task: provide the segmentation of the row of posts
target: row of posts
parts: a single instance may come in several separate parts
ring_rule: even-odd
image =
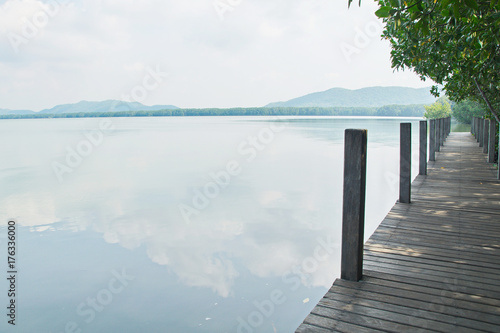
[[[366,178],[367,142],[367,130],[347,129],[345,133],[343,213],[342,219],[342,243],[341,266],[341,279],[353,281],[359,281],[362,277],[364,234]],[[411,145],[412,141],[411,128],[411,123],[400,123],[400,170],[399,203],[411,203],[411,162],[412,152]],[[429,161],[435,161],[436,152],[439,152],[451,130],[451,118],[434,119],[430,120],[429,137]],[[424,120],[419,123],[419,175],[427,175],[428,122]]]
[[[497,127],[497,123],[495,119],[486,119],[477,117],[473,117],[471,124],[471,132],[475,137],[478,143],[479,143],[479,147],[483,147],[483,153],[487,154],[487,159],[488,163],[494,163],[497,161],[496,156],[496,141]],[[498,174],[497,176],[500,180],[500,163],[499,162]],[[500,156],[500,151],[498,153]]]

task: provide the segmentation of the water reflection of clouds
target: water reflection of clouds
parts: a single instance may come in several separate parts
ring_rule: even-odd
[[[188,226],[180,219],[175,203],[186,198],[185,182],[196,186],[197,177],[192,178],[185,174],[196,173],[200,182],[210,168],[204,167],[197,171],[194,163],[187,163],[192,166],[186,171],[180,167],[181,161],[171,163],[171,150],[158,154],[158,150],[150,147],[142,150],[142,154],[135,154],[120,160],[113,159],[103,150],[98,158],[93,155],[73,178],[50,191],[43,190],[48,174],[40,179],[32,174],[29,192],[25,186],[18,187],[19,192],[4,197],[2,204],[7,216],[18,218],[20,225],[31,226],[38,232],[47,231],[54,222],[65,221],[54,226],[75,231],[91,229],[102,234],[106,242],[115,243],[132,250],[145,245],[149,257],[155,263],[168,266],[186,285],[211,288],[224,297],[231,295],[231,288],[238,273],[233,262],[237,260],[258,276],[281,275],[301,258],[299,242],[291,240],[276,241],[279,235],[290,233],[289,225],[294,221],[292,206],[301,207],[299,195],[284,196],[279,190],[267,190],[266,180],[255,183],[254,176],[264,170],[272,178],[272,170],[265,164],[266,156],[247,167],[247,176],[240,180],[236,179],[226,193],[222,193],[194,224]],[[280,203],[287,206],[278,214]],[[112,143],[108,149],[115,149],[120,147]],[[274,155],[273,150],[269,149],[269,155]],[[166,176],[158,180],[158,174]],[[161,168],[165,168],[165,172],[159,172]],[[136,150],[140,146],[135,142]],[[258,168],[252,171],[252,165]],[[282,222],[275,219],[284,218]]]
[[[212,132],[206,135],[218,149],[198,148],[199,139],[190,135],[179,138],[180,133],[156,132],[151,134],[139,133],[126,143],[116,132],[63,184],[59,185],[51,174],[40,174],[37,168],[32,169],[31,183],[17,188],[18,192],[2,197],[1,204],[7,217],[17,217],[20,225],[32,226],[34,231],[46,231],[52,223],[63,221],[55,227],[77,231],[92,230],[101,234],[105,242],[133,250],[144,246],[151,261],[164,266],[176,274],[181,282],[189,286],[210,288],[223,297],[232,296],[234,283],[243,269],[259,277],[282,277],[312,255],[318,239],[329,234],[340,245],[340,226],[343,153],[341,141],[317,141],[323,134],[310,140],[304,140],[303,135],[292,127],[290,131],[283,132],[250,164],[237,154],[235,147],[245,135],[235,130],[228,135]],[[178,203],[192,200],[192,189],[205,185],[209,171],[221,170],[229,159],[240,160],[243,171],[189,225],[184,222],[177,208]],[[339,252],[326,261],[318,263],[318,269],[301,282],[305,285],[329,287],[337,273]],[[374,164],[381,159],[390,159],[394,152],[381,146],[372,157],[369,153],[369,162]],[[367,193],[370,197],[387,183],[375,175],[369,177],[375,183]],[[367,212],[373,211],[383,198],[374,194],[375,201],[368,202]],[[318,134],[326,131],[314,131],[314,123],[308,132]],[[252,133],[260,127],[252,126],[247,132]]]

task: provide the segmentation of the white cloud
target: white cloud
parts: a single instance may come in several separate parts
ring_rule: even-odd
[[[373,14],[376,5],[368,2],[347,10],[347,1],[243,1],[220,19],[210,0],[175,0],[119,1],[85,0],[69,2],[61,7],[35,34],[18,45],[19,52],[15,52],[7,36],[8,32],[23,35],[23,16],[31,20],[44,4],[55,1],[7,0],[0,5],[0,62],[0,76],[9,79],[0,81],[0,107],[18,109],[29,108],[38,110],[63,103],[118,98],[141,80],[141,67],[158,65],[171,74],[166,82],[149,94],[145,104],[172,104],[184,107],[260,106],[273,101],[284,100],[315,91],[338,87],[355,88],[374,85],[397,85],[424,86],[415,75],[408,73],[394,73],[390,67],[388,44],[377,37],[370,37],[369,41],[348,63],[340,47],[341,43],[355,44],[357,29],[363,30],[377,20]]]

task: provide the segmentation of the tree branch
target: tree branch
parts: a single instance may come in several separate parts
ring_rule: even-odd
[[[475,84],[479,91],[483,99],[486,103],[490,111],[495,118],[498,123],[500,123],[500,121],[499,116],[495,110],[487,97],[484,92],[480,87],[479,83],[478,83],[476,78],[474,77],[473,79],[475,83]]]

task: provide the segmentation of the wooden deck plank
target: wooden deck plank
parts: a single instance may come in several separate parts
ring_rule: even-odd
[[[486,268],[500,269],[500,261],[493,255],[491,257],[480,258],[476,255],[470,255],[461,251],[450,250],[446,252],[444,249],[434,250],[430,250],[424,247],[415,245],[413,246],[408,245],[404,246],[396,243],[391,243],[391,246],[371,243],[365,246],[366,250],[373,254],[379,253],[400,255],[404,257],[415,257],[425,259],[436,260],[448,262],[459,263],[466,265],[478,267],[479,269]]]
[[[471,134],[452,133],[436,157],[436,162],[429,162],[428,176],[418,176],[412,184],[412,204],[396,203],[384,220],[366,243],[364,250],[364,273],[361,282],[353,282],[337,279],[327,293],[296,332],[480,332],[500,332],[500,182],[495,178],[497,172],[492,164],[486,163],[486,157]]]
[[[474,290],[468,289],[461,290],[452,284],[446,283],[431,283],[426,280],[424,284],[422,280],[409,278],[405,279],[383,273],[369,272],[369,275],[365,275],[363,281],[367,283],[400,289],[413,291],[434,296],[445,297],[454,299],[467,301],[471,303],[471,306],[475,306],[476,303],[489,305],[496,308],[500,308],[500,299],[488,293],[481,294],[479,289]]]
[[[329,291],[324,298],[332,298],[336,299],[337,294],[346,294],[348,289],[356,291],[356,295],[379,295],[381,300],[385,298],[395,297],[412,309],[410,304],[419,302],[424,303],[429,307],[428,310],[432,310],[433,306],[446,307],[450,307],[450,313],[462,312],[462,317],[474,319],[484,316],[488,318],[486,321],[493,324],[500,324],[500,318],[499,320],[500,311],[498,307],[467,301],[451,298],[441,295],[437,298],[435,294],[429,294],[418,292],[413,289],[408,288],[404,289],[373,283],[367,283],[360,287],[354,286],[347,281],[339,280]],[[393,302],[385,302],[388,303],[395,303]],[[424,310],[424,307],[419,308]]]
[[[451,325],[461,326],[473,330],[482,325],[487,327],[491,330],[497,329],[498,325],[487,323],[478,320],[483,314],[476,311],[462,310],[461,316],[457,318],[457,311],[455,307],[444,304],[437,304],[433,302],[404,298],[399,296],[382,294],[374,292],[364,291],[360,292],[354,289],[335,286],[334,293],[331,291],[324,297],[349,303],[362,305],[375,308],[382,308],[393,312],[421,319],[425,319],[437,322],[442,322]]]
[[[500,267],[492,268],[471,264],[459,259],[453,260],[448,260],[451,258],[444,258],[436,256],[433,258],[426,258],[404,255],[381,252],[371,250],[370,252],[365,255],[365,259],[375,262],[379,260],[385,261],[389,260],[392,262],[405,262],[411,265],[414,263],[458,269],[465,270],[472,273],[479,273],[483,272],[493,274],[500,276]]]
[[[360,298],[355,298],[353,303],[352,298],[347,298],[347,301],[339,301],[343,298],[341,296],[333,298],[323,298],[318,304],[326,308],[340,309],[351,315],[356,315],[369,316],[381,320],[391,321],[394,326],[401,325],[408,327],[424,329],[432,328],[434,330],[440,332],[445,332],[452,329],[455,323],[451,324],[445,322],[441,320],[433,320],[442,316],[439,316],[423,318],[416,315],[418,311],[407,307],[403,311],[402,307],[388,303],[378,302],[371,302],[368,300]],[[345,313],[343,317],[347,317]]]
[[[378,317],[381,314],[376,312],[370,313],[369,309],[363,313],[349,312],[341,309],[341,310],[323,306],[319,304],[313,309],[312,314],[316,315],[316,320],[321,319],[321,325],[323,325],[332,318],[342,318],[338,320],[340,322],[354,324],[369,329],[369,332],[382,326],[384,331],[397,333],[404,332],[429,332],[429,327],[421,328],[423,327],[418,327],[408,324],[403,324],[395,322]],[[339,329],[338,323],[334,328]],[[435,333],[439,331],[431,330]]]

